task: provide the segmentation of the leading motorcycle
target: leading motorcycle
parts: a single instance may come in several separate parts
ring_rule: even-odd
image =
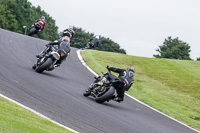
[[[95,86],[94,88],[90,90],[91,89],[86,89],[83,94],[83,95],[87,97],[90,96],[94,97],[96,102],[101,103],[105,102],[106,101],[114,100],[114,98],[115,98],[117,94],[116,93],[116,89],[117,89],[121,88],[121,84],[119,79],[117,77],[116,79],[112,81],[108,80],[109,74],[111,74],[110,70],[109,72],[103,73],[105,74],[100,75],[97,77],[95,77],[95,80],[93,84]]]

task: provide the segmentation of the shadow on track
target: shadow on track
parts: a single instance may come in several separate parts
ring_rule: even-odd
[[[53,74],[49,72],[45,72],[39,73],[34,70],[30,67],[22,67],[25,69],[29,71],[32,71],[38,74],[40,74],[46,76],[52,77],[58,79],[66,81],[68,79],[66,77],[58,76],[60,75],[55,75],[55,73]]]
[[[117,109],[124,109],[122,108],[121,107],[121,106],[111,103],[111,101],[102,103],[97,103],[93,97],[88,97],[82,96],[97,104],[101,106],[104,106]],[[120,103],[119,102],[119,104],[120,104]]]

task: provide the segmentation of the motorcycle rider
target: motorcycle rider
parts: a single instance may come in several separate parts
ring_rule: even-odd
[[[35,26],[35,24],[41,21],[42,22],[41,25],[42,26],[40,30],[42,31],[44,29],[46,21],[45,22],[45,17],[43,15],[40,19],[36,20],[34,24],[32,25],[30,29],[34,26]]]
[[[75,33],[73,29],[73,26],[69,26],[69,28],[65,29],[60,37],[66,36],[70,37],[71,40],[73,38]]]
[[[98,47],[99,41],[99,36],[98,35],[94,36],[93,38],[91,38],[86,47],[86,49],[95,49],[93,48]]]
[[[110,73],[106,73],[104,76],[106,77],[101,80],[105,80],[104,81],[99,81],[98,83],[94,83],[90,85],[87,91],[91,91],[93,89],[98,85],[103,85],[103,83],[107,79],[111,82],[117,80],[118,80],[117,84],[119,85],[119,88],[116,88],[117,93],[117,97],[113,97],[112,99],[118,102],[119,102],[123,101],[124,97],[125,90],[126,91],[128,91],[132,85],[134,80],[133,77],[134,77],[135,69],[131,66],[127,67],[127,69],[113,67],[107,66],[107,68],[109,71],[113,71],[114,72],[119,73],[119,76],[117,77],[114,75]],[[99,77],[95,77],[96,79]]]
[[[52,51],[53,47],[51,46],[57,45],[58,48],[57,49],[60,56],[60,59],[56,61],[56,63],[51,65],[48,69],[48,71],[50,71],[54,69],[56,67],[60,66],[63,61],[67,59],[66,58],[69,54],[71,50],[70,47],[70,37],[66,35],[67,36],[64,36],[59,39],[54,41],[55,42],[51,42],[45,46],[47,46],[47,48],[40,54],[35,56],[39,59],[43,58],[46,54],[47,53],[50,51]],[[33,65],[35,66],[31,67],[34,69],[36,68],[36,64]]]

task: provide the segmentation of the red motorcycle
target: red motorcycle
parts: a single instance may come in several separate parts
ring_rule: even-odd
[[[38,21],[40,22],[37,22],[30,28],[29,33],[28,35],[31,36],[38,33],[38,32],[42,31],[44,24],[44,22],[42,21]]]

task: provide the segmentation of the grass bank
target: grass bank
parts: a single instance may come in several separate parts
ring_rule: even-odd
[[[42,118],[35,114],[13,103],[1,97],[0,98],[0,132],[3,133],[45,133],[72,133],[72,132],[51,122],[43,118]]]
[[[82,50],[81,54],[86,63],[98,74],[107,71],[106,66],[108,65],[122,68],[126,68],[129,66],[134,66],[136,70],[135,77],[135,81],[131,89],[127,93],[138,99],[143,102],[172,117],[200,131],[200,62],[196,61],[177,60],[167,59],[162,59],[139,57],[126,55],[117,53],[107,52],[92,50]]]

